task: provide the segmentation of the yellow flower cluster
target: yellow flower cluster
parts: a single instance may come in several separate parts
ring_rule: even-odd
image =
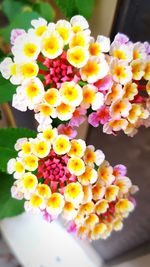
[[[50,127],[38,133],[36,138],[21,138],[16,141],[15,148],[18,152],[17,158],[10,159],[8,163],[8,173],[13,175],[16,180],[11,189],[12,197],[19,199],[25,199],[25,210],[40,213],[48,220],[52,220],[62,214],[63,218],[70,223],[74,223],[77,235],[82,238],[87,237],[93,240],[100,238],[104,238],[108,237],[112,230],[121,230],[123,218],[127,216],[134,208],[135,204],[130,195],[138,189],[133,186],[129,178],[125,176],[126,170],[122,164],[114,167],[110,166],[101,150],[95,150],[94,146],[87,146],[83,140],[79,139],[74,139],[70,140],[66,135],[58,134],[57,129]]]

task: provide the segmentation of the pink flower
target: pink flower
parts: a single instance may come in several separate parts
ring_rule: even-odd
[[[102,79],[98,80],[94,85],[98,88],[98,91],[101,91],[99,92],[104,91],[111,89],[112,85],[113,85],[113,81],[111,75],[108,75],[106,76]]]
[[[71,125],[67,125],[61,124],[58,126],[58,133],[61,134],[65,134],[66,135],[71,139],[75,138],[77,134],[77,131],[74,129],[73,128]]]
[[[120,43],[120,44],[124,44],[128,43],[129,39],[127,35],[120,33],[119,33],[115,36],[114,41],[116,41]]]
[[[109,108],[105,106],[103,106],[98,110],[96,111],[98,112],[94,112],[89,115],[88,120],[88,121],[92,126],[97,127],[100,125],[98,124],[104,124],[108,121],[110,117],[109,112]]]
[[[75,223],[74,222],[70,222],[69,227],[68,225],[67,231],[70,233],[76,233],[77,228]]]
[[[44,220],[45,220],[49,223],[50,223],[57,218],[57,216],[53,216],[49,214],[46,210],[43,210],[42,213]]]
[[[42,178],[44,180],[44,184],[49,184],[52,192],[57,192],[58,188],[64,188],[66,182],[68,183],[72,182],[73,179],[74,181],[74,175],[71,174],[68,169],[67,166],[68,161],[69,157],[66,155],[61,156],[61,157],[58,155],[52,150],[51,150],[48,156],[44,158],[39,160],[38,172],[37,175],[38,179]]]
[[[47,74],[44,76],[45,80],[45,84],[47,85],[51,84],[59,89],[60,88],[62,83],[69,81],[72,81],[77,82],[80,80],[80,76],[78,71],[67,61],[65,52],[63,52],[61,56],[59,58],[55,59],[49,59],[47,57],[44,61],[42,60],[44,67],[45,65],[48,69],[45,74]]]
[[[79,127],[79,125],[83,123],[85,120],[86,119],[84,115],[86,115],[86,109],[82,108],[83,107],[78,107],[74,112],[72,117],[69,123],[70,126],[75,127],[73,126]]]
[[[17,38],[19,36],[25,33],[25,30],[21,29],[14,29],[11,31],[11,35],[10,40],[12,45],[14,45],[15,41]]]
[[[114,166],[113,170],[113,174],[115,177],[118,176],[125,176],[127,172],[127,170],[126,166],[122,165],[123,164],[119,164],[115,166]]]

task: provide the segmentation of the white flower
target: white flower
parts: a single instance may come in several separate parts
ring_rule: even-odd
[[[93,83],[100,79],[101,79],[107,75],[109,68],[107,63],[102,53],[101,56],[97,57],[93,57],[89,59],[85,66],[80,70],[81,77],[83,81],[87,81],[89,83]]]
[[[47,31],[42,37],[42,44],[41,51],[44,56],[50,59],[53,59],[57,57],[62,54],[63,50],[64,43],[62,38],[59,34],[58,32],[53,30],[54,31]]]
[[[77,16],[73,16],[70,21],[70,22],[73,27],[73,28],[77,27],[77,29],[81,31],[82,30],[88,29],[89,27],[89,25],[87,21],[84,17],[80,15],[75,15]]]
[[[38,122],[39,123],[38,130],[42,129],[44,126],[48,126],[49,125],[52,123],[52,119],[48,116],[44,116],[44,115],[40,113],[36,113],[38,114],[35,114],[35,118]]]
[[[68,44],[72,35],[71,26],[71,25],[68,21],[64,20],[59,20],[56,24],[55,28],[56,30],[59,34],[63,40],[64,44]]]
[[[59,91],[62,99],[62,102],[66,104],[70,104],[70,105],[75,107],[79,105],[82,101],[83,97],[82,89],[79,85],[74,82],[66,82],[64,83],[63,83]]]
[[[13,174],[14,178],[17,179],[21,178],[25,171],[24,165],[21,159],[19,158],[15,159],[13,158],[9,160],[7,164],[7,170],[9,174]]]
[[[28,102],[28,105],[29,109],[34,109],[34,106],[40,102],[43,96],[45,91],[44,92],[44,87],[42,82],[41,82],[39,78],[34,78],[28,81],[25,81],[22,85],[22,91],[23,89],[25,96],[26,94],[26,98]]]
[[[16,39],[14,46],[12,48],[12,52],[14,56],[16,62],[20,62],[30,60],[36,60],[40,52],[41,46],[40,41],[34,34],[30,33],[26,33],[21,35]]]
[[[98,150],[95,151],[96,158],[95,163],[97,166],[100,166],[103,162],[105,160],[105,156],[103,152],[104,151],[102,151],[98,149]]]
[[[12,84],[16,84],[16,85],[21,83],[21,78],[18,74],[17,72],[17,68],[18,64],[12,61],[12,59],[8,57],[7,57],[1,62],[0,67],[0,71],[2,75],[5,79],[10,79],[10,81]]]
[[[132,60],[133,56],[133,44],[129,43],[130,44],[121,44],[117,42],[113,42],[111,45],[110,51],[110,55],[118,59],[119,60],[124,60],[128,62],[130,62]]]
[[[12,104],[13,107],[23,112],[27,111],[27,107],[28,105],[26,97],[23,91],[21,86],[20,85],[17,89],[16,94],[13,95]]]
[[[123,60],[121,60],[113,59],[111,63],[110,68],[113,78],[115,82],[120,83],[123,85],[131,81],[132,79],[132,75],[131,66],[129,66],[127,61]]]

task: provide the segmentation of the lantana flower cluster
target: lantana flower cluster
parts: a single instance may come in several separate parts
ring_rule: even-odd
[[[73,17],[69,22],[65,20],[60,20],[55,23],[48,23],[45,19],[41,18],[31,21],[32,27],[27,32],[21,29],[14,29],[11,34],[11,50],[13,57],[8,57],[3,60],[0,65],[0,70],[4,78],[9,79],[11,83],[17,85],[16,93],[14,94],[12,104],[16,108],[23,112],[29,109],[35,111],[35,117],[39,124],[39,128],[50,125],[54,121],[59,119],[60,131],[71,136],[75,136],[76,132],[74,127],[78,127],[88,116],[88,122],[95,127],[103,124],[103,131],[108,134],[115,134],[122,129],[125,134],[133,136],[137,131],[138,127],[142,125],[148,127],[150,123],[150,59],[150,48],[149,43],[131,42],[127,36],[123,34],[117,34],[112,43],[110,45],[110,39],[99,34],[95,40],[91,35],[88,23],[84,17],[78,15]]]
[[[131,181],[126,175],[126,167],[122,165],[117,165],[113,168],[105,158],[104,153],[100,150],[95,150],[94,146],[88,145],[82,139],[69,139],[67,135],[59,134],[56,128],[46,127],[38,133],[36,138],[24,138],[18,139],[15,145],[15,149],[18,153],[17,157],[9,160],[8,165],[8,173],[13,174],[15,181],[11,189],[12,197],[20,200],[24,198],[25,202],[24,206],[26,211],[35,213],[39,213],[48,221],[52,221],[61,215],[67,223],[69,231],[75,232],[81,238],[87,238],[91,240],[95,240],[100,238],[104,239],[108,237],[113,230],[117,231],[122,229],[123,225],[123,219],[127,217],[133,210],[135,206],[135,200],[131,195],[137,191],[137,187],[132,185]]]

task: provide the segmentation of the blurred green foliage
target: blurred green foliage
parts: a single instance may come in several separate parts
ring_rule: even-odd
[[[69,19],[73,16],[78,14],[82,15],[87,19],[89,19],[91,16],[94,8],[95,0],[55,0],[57,4],[66,17]]]

